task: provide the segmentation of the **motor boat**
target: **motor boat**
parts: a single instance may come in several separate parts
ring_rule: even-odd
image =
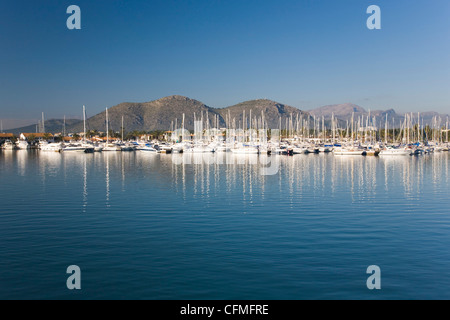
[[[333,154],[336,155],[363,155],[364,150],[356,148],[348,147],[338,147],[333,150]]]
[[[29,143],[25,140],[18,140],[16,143],[16,148],[20,150],[25,150],[30,149],[30,147]]]
[[[40,145],[40,149],[41,151],[50,152],[61,152],[63,148],[62,144],[60,143],[48,143]]]
[[[16,148],[16,147],[12,141],[10,140],[6,140],[2,146],[2,149],[5,150],[15,150]]]
[[[387,156],[385,155],[394,156],[398,156],[411,155],[412,152],[411,149],[406,148],[402,148],[386,147],[386,148],[380,151],[379,155],[382,156]]]

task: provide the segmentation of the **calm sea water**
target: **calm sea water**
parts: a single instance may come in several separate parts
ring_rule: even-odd
[[[0,152],[0,299],[450,299],[450,198],[449,153],[414,157],[381,158],[377,157],[318,155],[277,156],[279,167],[275,175],[262,175],[258,156],[230,156],[224,161],[221,155],[190,156],[137,153],[62,154],[28,151],[4,152]],[[66,269],[70,264],[81,267],[81,291],[68,291]],[[381,290],[368,290],[366,268],[377,264],[381,269]]]

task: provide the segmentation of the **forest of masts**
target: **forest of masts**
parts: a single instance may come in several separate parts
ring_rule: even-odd
[[[277,129],[280,134],[280,139],[309,142],[331,143],[340,142],[348,142],[398,144],[409,144],[430,141],[445,143],[449,143],[449,118],[443,119],[439,116],[434,116],[430,124],[425,124],[423,118],[418,114],[409,113],[404,115],[403,119],[389,119],[387,114],[384,121],[377,121],[375,116],[370,116],[370,111],[367,116],[362,115],[358,116],[352,115],[351,119],[346,121],[338,120],[332,113],[331,120],[325,120],[325,117],[318,117],[305,114],[289,115],[283,120],[280,116],[277,128],[269,128],[263,111],[258,115],[252,115],[252,109],[247,116],[245,110],[240,118],[231,118],[230,111],[225,116],[226,127],[221,129],[219,115],[214,115],[212,122],[206,111],[206,118],[202,112],[199,118],[194,114],[195,131],[190,134],[197,140],[203,139],[209,140],[220,135],[225,136],[227,140],[232,140],[242,142],[258,142],[262,136],[270,138],[273,130]],[[183,113],[183,119],[179,123],[177,119],[171,123],[171,131],[185,128],[185,118]],[[195,132],[202,132],[201,137],[195,137]]]

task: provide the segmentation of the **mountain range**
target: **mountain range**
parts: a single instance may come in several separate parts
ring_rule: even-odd
[[[388,121],[390,127],[394,121],[396,127],[400,127],[400,123],[404,121],[405,117],[405,113],[397,113],[394,109],[382,110],[367,110],[357,105],[350,103],[341,104],[329,105],[307,111],[313,116],[320,118],[324,117],[325,120],[330,121],[333,114],[341,123],[350,122],[353,116],[355,121],[362,116],[364,117],[364,121],[370,114],[371,122],[374,116],[376,123],[379,127],[384,127],[387,115]],[[447,120],[450,116],[447,114],[441,114],[431,111],[426,112],[414,113],[412,115],[413,121],[417,121],[419,115],[424,124],[432,124],[433,118],[441,118],[441,125],[445,125]]]
[[[243,122],[244,112],[247,122],[251,113],[252,119],[263,117],[269,128],[278,128],[281,120],[282,127],[285,127],[286,120],[291,118],[295,121],[299,117],[306,119],[312,115],[320,119],[324,117],[326,124],[330,122],[332,114],[343,124],[353,116],[355,120],[362,116],[367,117],[370,112],[360,106],[350,103],[330,105],[307,111],[303,111],[297,108],[274,101],[265,99],[253,100],[248,101],[224,108],[214,108],[206,105],[200,101],[177,95],[173,95],[149,102],[135,103],[127,102],[119,104],[108,109],[109,128],[115,131],[121,131],[123,117],[124,131],[141,131],[168,130],[176,127],[180,128],[183,116],[185,114],[185,129],[194,130],[194,115],[197,120],[208,117],[210,125],[218,123],[220,127],[230,126],[241,127]],[[404,114],[398,114],[392,109],[370,111],[371,119],[374,115],[377,124],[383,126],[387,115],[390,123],[395,122],[397,126],[404,118]],[[106,110],[87,119],[87,129],[102,131],[106,131]],[[57,119],[45,120],[46,132],[55,133],[62,132],[63,120]],[[66,132],[83,132],[83,121],[76,119],[67,119],[66,124]],[[441,117],[444,126],[448,116],[432,112],[425,112],[420,114],[425,123],[430,123],[434,116]],[[7,130],[16,134],[23,132],[36,132],[36,125]]]
[[[58,133],[63,131],[64,123],[64,119],[51,119],[45,121],[45,131],[49,133]],[[32,124],[32,125],[6,130],[8,133],[12,133],[18,135],[21,133],[34,133],[39,131],[39,124]],[[66,125],[66,129],[81,123],[81,127],[82,128],[82,120],[76,119],[66,119],[65,121]],[[81,129],[82,133],[83,129]],[[65,131],[68,132],[70,131]]]
[[[236,128],[242,127],[244,112],[248,123],[249,116],[261,118],[262,113],[269,128],[279,128],[280,117],[283,125],[288,118],[300,116],[307,117],[306,113],[294,107],[266,99],[248,101],[225,108],[212,108],[199,101],[178,95],[174,95],[149,102],[139,103],[122,103],[108,109],[109,129],[120,132],[122,125],[122,116],[123,120],[124,131],[143,131],[166,130],[177,127],[181,128],[183,113],[185,117],[184,124],[185,129],[194,130],[194,117],[198,120],[208,118],[212,127],[217,121],[220,127],[235,124]],[[106,109],[104,111],[86,120],[87,129],[106,131]],[[45,124],[46,132],[56,133],[62,131],[62,120],[46,120]],[[83,122],[79,120],[66,120],[66,132],[83,132]],[[13,133],[28,132],[35,132],[36,125],[9,130]]]

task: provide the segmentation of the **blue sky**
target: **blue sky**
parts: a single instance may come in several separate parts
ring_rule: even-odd
[[[299,0],[295,1],[243,0],[163,0],[159,1],[83,0],[0,1],[0,116],[6,126],[18,123],[8,119],[37,120],[44,111],[47,118],[80,117],[83,103],[90,116],[123,101],[134,102],[149,101],[173,94],[185,95],[215,107],[224,107],[250,99],[268,98],[306,110],[329,104],[352,102],[371,110],[393,108],[399,111],[431,111],[450,113],[450,0],[370,0]],[[372,4],[381,6],[382,30],[368,30],[366,8]],[[81,30],[68,30],[66,9],[73,3],[81,8]]]

